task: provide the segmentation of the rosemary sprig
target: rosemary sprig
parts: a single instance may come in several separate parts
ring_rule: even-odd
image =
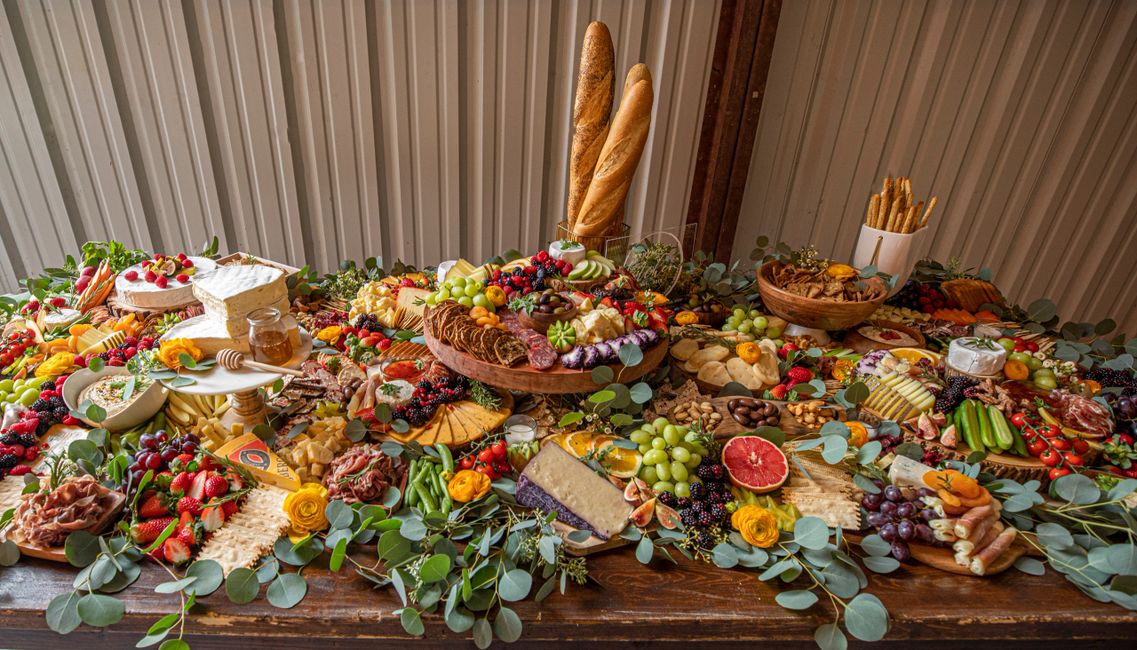
[[[469,390],[471,400],[486,410],[495,411],[499,409],[501,405],[501,398],[495,391],[479,381],[475,380],[471,380]]]

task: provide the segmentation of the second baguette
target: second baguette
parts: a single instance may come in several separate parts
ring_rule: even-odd
[[[609,131],[609,122],[615,89],[614,51],[610,32],[603,22],[595,21],[588,26],[583,43],[573,117],[573,132],[569,170],[569,187],[567,203],[567,221],[571,230],[578,216],[580,207],[591,182],[594,170]]]
[[[579,236],[596,236],[605,234],[615,225],[614,220],[625,200],[633,177],[645,147],[650,128],[653,93],[650,81],[641,80],[634,83],[623,98],[609,129],[608,137],[600,154],[592,180],[580,209],[573,232]]]

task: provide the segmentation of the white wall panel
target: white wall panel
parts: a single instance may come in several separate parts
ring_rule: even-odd
[[[512,247],[531,251],[551,239],[564,212],[571,115],[581,38],[590,19],[607,21],[615,39],[618,79],[639,60],[651,66],[657,93],[651,136],[627,205],[627,220],[636,234],[679,225],[684,220],[717,20],[718,0],[118,0],[114,2],[4,0],[0,101],[0,209],[8,222],[0,237],[12,262],[0,262],[0,281],[9,286],[23,269],[33,272],[89,239],[118,238],[135,247],[193,251],[211,234],[224,246],[329,271],[342,260],[377,255],[423,265],[462,255],[477,260]]]
[[[1062,316],[1079,320],[1117,319],[1130,334],[1137,332],[1137,283],[1127,261],[1137,241],[1137,126],[1133,125],[1137,109],[1137,5],[1131,2],[1034,0],[872,1],[804,0],[783,5],[749,179],[738,227],[736,253],[745,252],[760,233],[798,245],[813,242],[827,254],[850,256],[870,197],[886,174],[910,176],[920,198],[938,195],[940,201],[923,251],[940,260],[960,257],[967,266],[987,265],[1010,298],[1024,303],[1043,296],[1057,300]]]

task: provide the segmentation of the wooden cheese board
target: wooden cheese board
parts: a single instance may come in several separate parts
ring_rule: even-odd
[[[56,562],[69,563],[63,546],[46,548],[28,543],[18,531],[14,525],[9,525],[7,529],[3,532],[2,537],[15,543],[22,555]],[[103,512],[93,525],[84,530],[89,533],[97,535],[107,528],[118,516],[125,504],[127,498],[122,493],[109,490],[104,491],[114,497],[110,507]]]
[[[505,389],[544,394],[566,394],[592,392],[600,388],[592,379],[591,370],[577,370],[566,368],[558,363],[548,370],[538,370],[526,363],[513,367],[509,367],[480,360],[434,338],[428,329],[425,338],[426,344],[435,357],[453,371],[492,386]],[[627,367],[617,363],[609,365],[613,372],[615,382],[630,383],[642,377],[658,367],[666,355],[669,342],[663,340],[653,346],[643,350],[643,360],[635,366]]]
[[[923,335],[918,329],[898,322],[883,320],[870,320],[848,331],[841,344],[861,354],[880,349],[890,349],[910,347],[921,348],[925,347],[925,339]],[[893,342],[875,340],[863,334],[859,330],[865,327],[874,327],[895,330],[902,333],[912,339]]]
[[[1034,554],[1033,550],[1022,538],[1021,531],[1008,550],[991,564],[984,575],[980,576],[970,571],[969,567],[961,566],[956,562],[953,549],[949,546],[934,546],[920,543],[908,542],[908,546],[912,559],[930,567],[946,572],[971,577],[986,577],[1002,573],[1012,566],[1021,556]],[[845,537],[851,541],[859,544],[865,536],[857,533],[845,533]]]
[[[625,546],[632,542],[618,535],[607,540],[603,540],[593,535],[583,542],[575,542],[568,538],[569,534],[579,529],[557,520],[552,523],[553,528],[564,541],[565,550],[571,555],[580,557]]]
[[[498,410],[490,411],[469,400],[463,400],[439,406],[432,418],[420,427],[413,427],[404,433],[389,431],[384,435],[403,443],[414,440],[424,445],[430,445],[441,442],[455,448],[477,440],[499,428],[512,413],[514,402],[512,395],[506,391],[499,391],[501,402]]]

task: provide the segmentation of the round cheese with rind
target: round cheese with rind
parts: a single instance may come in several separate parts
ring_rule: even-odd
[[[949,345],[947,362],[954,370],[972,375],[986,376],[995,375],[1001,372],[1006,361],[1007,353],[1005,349],[990,339],[973,337],[955,338]]]

